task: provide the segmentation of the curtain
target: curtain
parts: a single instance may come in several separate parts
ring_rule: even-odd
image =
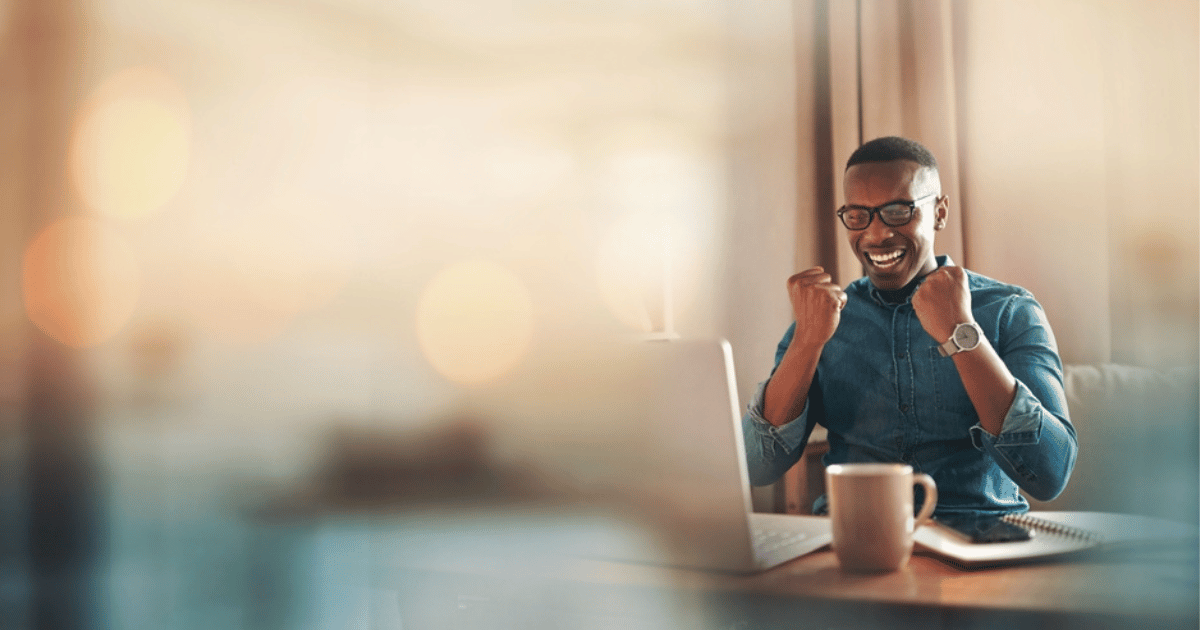
[[[938,159],[943,194],[950,196],[951,220],[937,238],[937,253],[949,255],[961,265],[969,265],[963,239],[965,219],[961,212],[953,45],[952,7],[950,0],[859,0],[855,2],[832,0],[798,0],[796,12],[812,18],[799,17],[797,27],[813,29],[808,34],[797,32],[801,98],[806,84],[811,88],[815,143],[800,147],[801,159],[812,162],[814,180],[800,179],[800,187],[819,198],[813,246],[817,259],[843,286],[863,274],[832,212],[843,203],[843,167],[852,152],[866,140],[889,135],[905,136],[926,145]]]

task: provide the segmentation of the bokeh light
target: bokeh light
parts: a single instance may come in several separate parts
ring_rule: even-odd
[[[685,316],[695,299],[701,282],[711,277],[702,260],[715,252],[716,201],[723,196],[714,147],[697,138],[695,131],[678,122],[635,118],[615,122],[606,128],[601,150],[605,153],[597,171],[598,199],[612,219],[594,226],[603,235],[595,258],[596,278],[604,305],[620,322],[636,331],[673,333],[680,316]]]
[[[631,329],[641,332],[651,332],[660,322],[663,305],[667,263],[666,258],[666,230],[664,226],[649,226],[633,217],[617,223],[600,243],[596,264],[597,281],[603,301],[616,318]]]
[[[137,219],[146,217],[161,209],[179,190],[187,174],[190,149],[190,117],[184,94],[167,75],[153,68],[135,67],[117,73],[101,85],[84,104],[78,115],[70,156],[72,178],[85,202],[95,211],[114,218]]]
[[[704,273],[698,242],[701,237],[694,226],[687,227],[663,217],[630,215],[615,222],[600,242],[595,261],[596,281],[603,302],[613,316],[632,330],[640,332],[661,332],[674,329],[674,323],[666,320],[684,315],[694,302]]]
[[[430,281],[419,300],[416,316],[416,324],[419,344],[427,360],[442,375],[452,381],[463,384],[478,384],[494,380],[513,369],[526,354],[532,337],[532,303],[527,289],[520,279],[502,266],[486,260],[468,260],[447,267]]]
[[[98,220],[86,218],[72,218],[58,221],[48,227],[27,247],[23,262],[23,295],[27,316],[49,336],[70,347],[85,347],[99,344],[111,338],[127,323],[137,303],[140,285],[140,275],[136,257],[131,247],[121,234]]]

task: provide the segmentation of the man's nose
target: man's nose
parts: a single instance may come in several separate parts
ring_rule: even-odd
[[[863,239],[868,243],[880,243],[890,238],[894,235],[894,228],[885,224],[880,216],[876,215],[864,231]]]

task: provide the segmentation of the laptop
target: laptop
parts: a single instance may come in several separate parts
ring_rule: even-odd
[[[629,437],[626,477],[641,479],[631,491],[653,531],[652,543],[597,550],[595,555],[654,564],[738,573],[763,571],[827,545],[831,539],[829,523],[826,517],[757,513],[753,512],[731,347],[726,340],[650,341],[629,347],[644,385],[634,396],[638,397],[637,429]]]

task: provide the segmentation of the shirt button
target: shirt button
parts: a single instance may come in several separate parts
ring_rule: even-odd
[[[906,404],[901,404],[900,406],[900,410],[903,412],[907,412],[908,408],[908,405]]]
[[[897,353],[896,358],[899,359],[904,359],[906,355],[905,353],[901,352],[899,353]]]

